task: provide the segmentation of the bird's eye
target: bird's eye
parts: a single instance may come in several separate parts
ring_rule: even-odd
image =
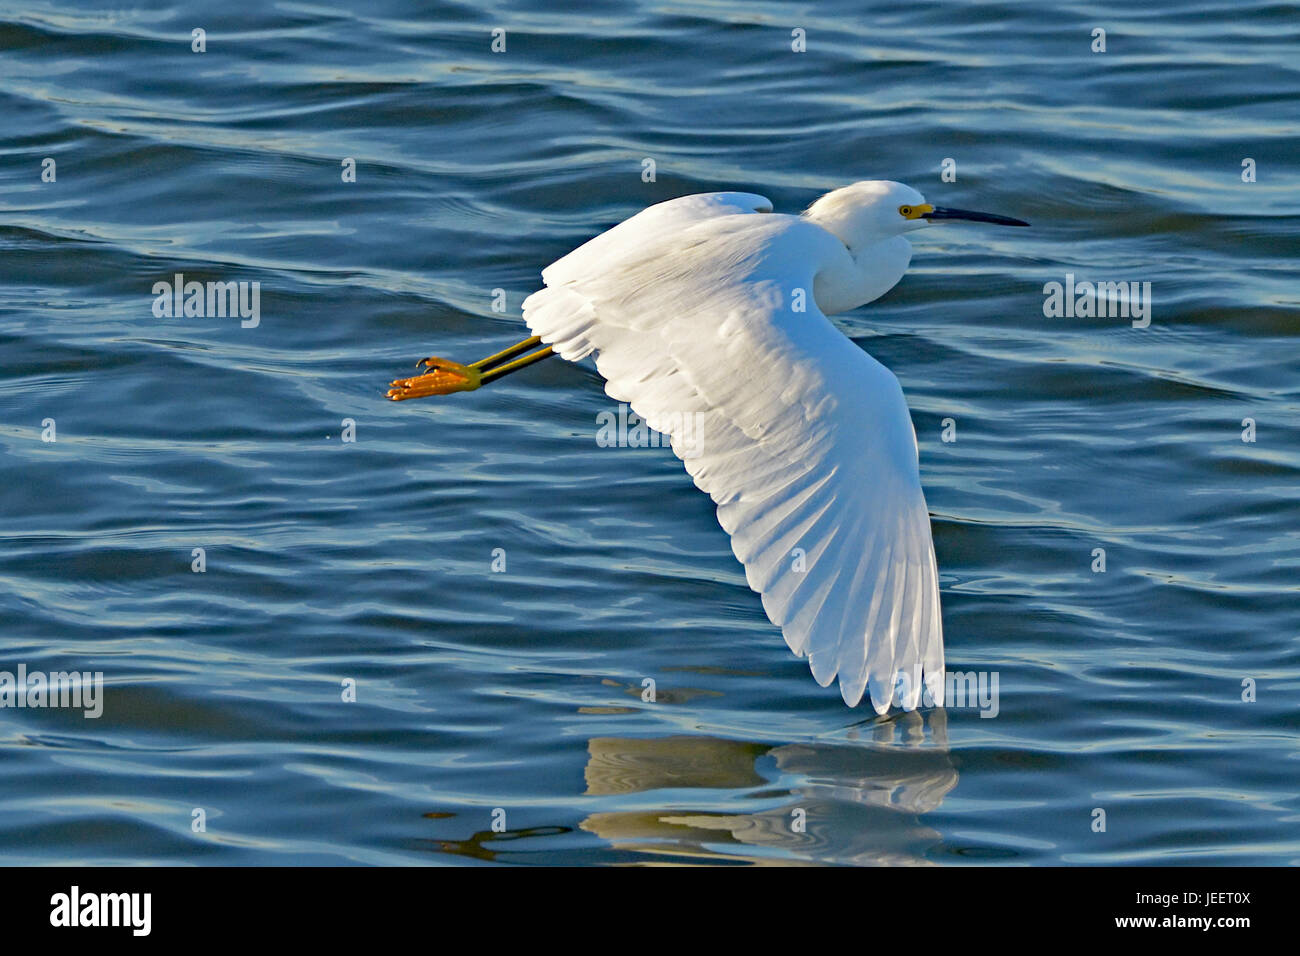
[[[905,205],[899,207],[898,212],[905,218],[910,218],[913,211],[911,206]]]

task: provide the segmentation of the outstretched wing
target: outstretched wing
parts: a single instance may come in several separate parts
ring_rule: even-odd
[[[753,215],[772,206],[751,194],[723,193],[688,197],[651,207],[555,263],[542,274],[547,286],[524,301],[524,317],[533,332],[571,361],[592,355],[613,399],[627,403],[650,427],[671,436],[673,449],[701,489],[710,494],[751,587],[795,654],[808,657],[814,677],[824,687],[838,677],[844,702],[854,707],[868,690],[875,710],[917,707],[924,686],[942,704],[943,658],[938,585],[928,514],[919,479],[915,435],[897,378],[834,328],[813,302],[814,273],[846,249],[828,233],[798,217]]]

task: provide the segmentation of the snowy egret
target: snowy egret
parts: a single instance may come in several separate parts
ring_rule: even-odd
[[[943,703],[944,663],[937,569],[919,473],[916,435],[896,376],[836,329],[826,317],[877,299],[903,278],[913,252],[907,234],[938,221],[968,220],[1026,227],[1019,219],[934,206],[913,188],[892,181],[865,181],[831,191],[800,215],[773,214],[773,204],[761,195],[733,192],[690,195],[651,206],[579,247],[542,271],[544,287],[524,300],[523,318],[535,336],[468,366],[433,356],[420,361],[427,372],[392,382],[388,394],[395,401],[472,390],[554,354],[574,362],[592,355],[611,398],[628,404],[650,427],[667,435],[698,487],[710,495],[751,587],[795,654],[808,657],[813,675],[823,688],[838,677],[842,699],[852,708],[868,691],[875,711],[917,708],[924,688],[937,705]]]

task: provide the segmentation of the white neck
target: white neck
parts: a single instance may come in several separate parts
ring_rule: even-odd
[[[908,267],[912,253],[912,246],[905,237],[898,235],[876,242],[867,244],[856,250],[845,247],[847,255],[835,258],[816,274],[814,285],[814,297],[819,309],[828,316],[850,310],[881,297],[900,280]]]

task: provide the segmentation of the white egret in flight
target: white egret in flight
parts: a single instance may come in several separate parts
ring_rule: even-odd
[[[586,243],[541,272],[545,287],[525,299],[522,314],[534,337],[468,366],[433,356],[418,363],[428,371],[392,383],[388,394],[394,401],[474,389],[553,354],[574,362],[592,355],[611,399],[628,404],[649,427],[666,434],[698,487],[710,495],[750,585],[796,655],[808,657],[814,678],[824,687],[837,678],[844,703],[855,707],[868,691],[876,713],[917,708],[924,687],[937,705],[943,702],[944,662],[937,569],[919,473],[916,434],[897,378],[825,318],[879,298],[903,277],[913,252],[906,235],[938,221],[967,220],[1025,227],[1021,220],[930,205],[918,191],[894,181],[865,181],[831,191],[800,215],[772,214],[773,204],[762,196],[737,191],[692,195],[653,205]]]

